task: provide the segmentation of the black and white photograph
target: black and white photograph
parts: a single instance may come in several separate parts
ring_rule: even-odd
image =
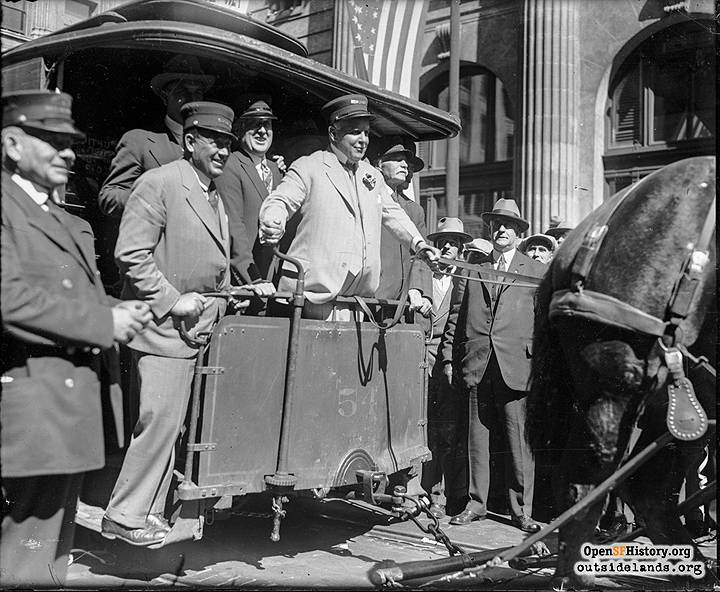
[[[7,590],[175,589],[318,590],[717,590],[716,371],[718,337],[716,199],[718,11],[714,0],[1,0],[2,131],[0,340],[0,589]]]

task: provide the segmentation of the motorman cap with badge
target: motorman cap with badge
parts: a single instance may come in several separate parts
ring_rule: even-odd
[[[197,101],[184,104],[181,108],[181,112],[184,122],[183,129],[187,130],[194,127],[214,131],[228,136],[236,140],[238,139],[232,132],[232,124],[234,116],[233,110],[229,107],[219,103],[207,101]]]
[[[361,94],[350,94],[339,97],[328,102],[321,109],[324,116],[330,125],[338,121],[344,119],[361,117],[372,118],[375,116],[368,111],[368,101],[367,97]]]
[[[53,133],[70,135],[78,141],[82,141],[86,136],[75,127],[72,115],[72,97],[66,93],[43,90],[20,90],[2,95],[3,113],[2,127],[17,126],[30,131],[35,130]]]
[[[515,201],[511,199],[506,199],[502,198],[496,202],[491,212],[485,212],[480,215],[485,222],[489,223],[493,220],[506,221],[511,222],[519,226],[520,232],[525,232],[529,227],[529,222],[520,216],[520,211]]]
[[[277,118],[273,113],[267,102],[263,100],[257,100],[250,105],[239,117],[241,119],[250,119],[254,118],[263,119],[269,119],[276,120]]]
[[[194,56],[176,55],[166,64],[163,72],[154,76],[151,80],[150,85],[154,93],[160,96],[167,85],[172,82],[176,82],[182,80],[194,81],[203,86],[205,92],[215,83],[215,77],[204,73],[201,68],[198,59]]]

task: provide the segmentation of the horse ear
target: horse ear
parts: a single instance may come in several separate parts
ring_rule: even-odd
[[[640,387],[644,376],[644,364],[635,354],[632,348],[626,343],[619,341],[609,341],[588,344],[581,352],[581,356],[595,374],[596,379],[601,387],[614,390],[618,387],[636,389]]]

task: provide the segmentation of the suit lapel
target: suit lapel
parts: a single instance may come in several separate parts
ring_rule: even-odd
[[[185,198],[190,206],[206,227],[210,233],[220,246],[225,253],[226,251],[225,241],[223,237],[227,237],[227,230],[221,235],[220,221],[219,217],[208,202],[201,187],[198,179],[196,173],[192,170],[192,166],[185,160],[179,162],[179,169],[181,177],[181,181],[186,190]],[[222,211],[224,218],[224,208]]]
[[[510,264],[507,269],[507,270],[513,273],[523,274],[523,269],[525,266],[524,256],[517,249]],[[516,280],[516,278],[506,278],[502,278],[505,284],[502,287],[498,295],[498,299]]]
[[[42,211],[25,192],[12,181],[9,175],[3,174],[2,182],[6,191],[6,195],[15,201],[25,214],[29,225],[35,228],[50,239],[59,247],[76,259],[79,264],[94,283],[96,279],[91,266],[88,262],[89,258],[83,249],[82,242],[73,236],[73,225],[72,220],[67,218],[68,215],[57,206],[56,213],[62,222],[58,221],[51,213]]]
[[[353,215],[357,215],[356,209],[354,203],[353,194],[351,189],[349,176],[344,167],[340,163],[335,154],[330,151],[325,151],[324,156],[324,161],[326,173],[330,181],[335,187],[350,211]]]
[[[250,156],[246,154],[242,151],[238,151],[238,159],[241,165],[244,169],[248,177],[252,182],[258,194],[259,201],[261,202],[268,194],[265,184],[260,177],[256,168]]]

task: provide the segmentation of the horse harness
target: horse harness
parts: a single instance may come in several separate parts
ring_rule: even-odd
[[[687,360],[695,367],[701,367],[715,378],[715,370],[704,357],[696,358],[682,344],[677,342],[677,328],[690,312],[690,307],[709,259],[709,245],[715,230],[716,199],[712,201],[696,245],[688,245],[688,252],[668,303],[665,319],[661,319],[611,296],[585,288],[584,283],[589,275],[608,230],[608,223],[629,192],[628,190],[588,231],[572,263],[570,289],[557,290],[553,294],[549,310],[550,319],[561,316],[577,316],[605,324],[656,337],[672,380],[667,384],[668,398],[667,427],[672,436],[680,440],[690,441],[702,437],[707,431],[708,419],[696,396],[692,383],[683,371],[683,361]]]

